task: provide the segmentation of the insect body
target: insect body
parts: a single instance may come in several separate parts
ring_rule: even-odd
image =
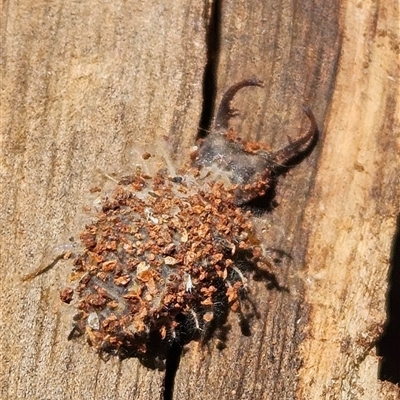
[[[75,258],[73,277],[78,283],[73,291],[69,288],[63,291],[62,301],[70,302],[74,293],[78,299],[73,331],[70,336],[86,332],[89,343],[99,352],[118,355],[122,358],[134,356],[149,366],[163,363],[169,348],[174,344],[183,345],[193,340],[206,341],[225,323],[229,311],[237,312],[245,318],[242,305],[248,294],[247,280],[256,270],[269,268],[253,229],[250,212],[240,207],[257,198],[264,196],[285,167],[302,153],[310,150],[317,138],[317,129],[314,117],[309,109],[305,109],[312,126],[306,134],[279,151],[272,154],[261,146],[242,141],[229,131],[228,121],[236,113],[230,104],[238,90],[246,86],[261,86],[262,82],[256,79],[241,81],[228,90],[223,98],[211,134],[199,141],[197,150],[193,155],[194,167],[181,177],[171,177],[161,170],[153,178],[140,172],[121,181],[110,198],[103,200],[102,209],[93,223],[87,226],[80,235],[84,251]]]

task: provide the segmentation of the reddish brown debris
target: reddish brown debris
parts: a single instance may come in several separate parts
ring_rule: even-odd
[[[307,106],[304,110],[311,123],[308,132],[275,153],[271,153],[266,145],[241,140],[229,129],[228,122],[238,112],[230,105],[239,89],[249,86],[263,86],[262,81],[254,78],[242,81],[231,87],[222,98],[212,130],[204,139],[198,141],[197,150],[190,155],[194,166],[181,176],[170,178],[162,170],[152,178],[139,171],[121,179],[113,194],[105,199],[96,220],[85,228],[80,237],[84,251],[75,258],[71,281],[75,282],[78,313],[75,317],[75,325],[70,337],[76,332],[86,332],[89,343],[101,353],[106,352],[124,357],[136,356],[154,365],[157,359],[164,359],[172,343],[185,344],[192,340],[207,340],[225,321],[229,311],[240,312],[243,318],[242,304],[247,292],[246,283],[251,272],[262,270],[269,273],[269,263],[264,260],[260,244],[252,227],[249,213],[239,207],[265,196],[274,186],[278,177],[312,150],[319,135],[314,116]],[[73,296],[72,289],[66,288],[60,298],[69,304]],[[149,159],[151,153],[144,153],[142,159]]]
[[[220,183],[207,183],[202,191],[184,179],[176,183],[161,172],[153,179],[138,175],[116,186],[113,196],[104,200],[98,218],[81,233],[81,241],[86,250],[74,260],[73,280],[79,277],[76,293],[79,300],[78,307],[80,312],[76,318],[76,325],[81,332],[87,332],[89,342],[99,351],[106,351],[118,354],[121,349],[134,355],[147,353],[150,337],[158,333],[160,342],[170,340],[191,324],[192,332],[186,332],[187,339],[202,338],[202,332],[215,318],[217,297],[225,296],[226,307],[239,311],[238,292],[245,284],[232,266],[238,257],[252,263],[261,260],[261,256],[251,251],[254,236],[249,219],[250,215],[234,205],[232,189],[227,189]],[[72,289],[65,289],[61,298],[68,303],[72,300]]]
[[[68,304],[72,301],[73,297],[73,292],[74,292],[72,288],[68,287],[61,291],[60,296],[61,301],[62,301]]]

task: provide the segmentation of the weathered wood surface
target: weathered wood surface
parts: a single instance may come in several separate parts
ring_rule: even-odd
[[[276,209],[255,222],[264,231],[267,247],[281,249],[292,257],[277,267],[279,276],[291,290],[287,293],[267,289],[264,281],[250,284],[262,318],[253,321],[251,337],[242,336],[233,314],[226,350],[218,351],[211,345],[203,350],[193,343],[182,358],[175,382],[174,399],[394,399],[400,397],[395,385],[377,380],[379,361],[374,347],[384,324],[390,251],[400,202],[399,2],[339,2],[233,1],[214,3],[191,1],[69,1],[34,1],[4,2],[2,27],[1,194],[1,399],[158,399],[163,373],[147,369],[133,359],[103,363],[82,340],[67,342],[73,310],[59,302],[58,291],[66,284],[71,266],[66,261],[32,281],[21,283],[21,278],[42,263],[51,247],[67,243],[70,236],[76,236],[85,221],[84,207],[88,205],[87,194],[102,173],[124,173],[137,163],[138,153],[144,146],[162,146],[160,137],[169,136],[169,151],[177,166],[185,162],[196,136],[203,107],[203,76],[208,60],[215,60],[208,72],[216,78],[218,100],[223,89],[242,78],[257,76],[265,81],[265,89],[246,88],[235,102],[241,113],[236,125],[244,137],[260,140],[277,149],[308,126],[300,107],[304,101],[311,105],[323,133],[319,144],[311,156],[282,179],[278,188]],[[207,42],[210,17],[214,28]],[[206,53],[211,44],[215,54]]]

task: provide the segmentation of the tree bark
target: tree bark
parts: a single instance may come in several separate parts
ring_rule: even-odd
[[[265,82],[264,88],[248,88],[241,91],[234,103],[240,112],[233,125],[243,138],[260,141],[278,150],[309,127],[301,105],[308,104],[316,116],[321,133],[317,146],[309,157],[279,180],[273,211],[253,218],[267,248],[285,255],[275,267],[279,279],[289,291],[270,290],[262,280],[249,283],[260,318],[252,320],[250,336],[242,336],[235,313],[228,318],[231,326],[224,351],[218,350],[212,340],[205,348],[193,342],[185,348],[175,379],[173,399],[398,399],[400,392],[394,384],[378,380],[380,360],[375,349],[386,320],[385,304],[387,295],[391,248],[395,236],[400,200],[399,4],[394,0],[384,2],[266,1],[94,1],[31,1],[4,2],[2,30],[1,175],[1,351],[1,399],[159,399],[164,372],[146,368],[135,359],[102,361],[83,340],[67,341],[74,310],[59,301],[59,291],[67,285],[72,263],[64,260],[37,278],[23,282],[22,278],[50,260],[74,238],[92,217],[86,210],[95,197],[89,189],[106,184],[107,176],[118,177],[133,171],[147,148],[178,169],[186,164],[197,135],[209,127],[212,113],[225,88],[245,78],[258,77]]]

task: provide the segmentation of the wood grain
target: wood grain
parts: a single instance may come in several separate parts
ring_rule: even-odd
[[[241,112],[234,125],[244,138],[258,139],[277,150],[306,129],[308,122],[302,112],[302,103],[308,103],[316,115],[322,134],[313,154],[279,181],[274,212],[254,219],[269,249],[280,249],[289,255],[277,267],[277,275],[289,289],[288,293],[268,289],[265,282],[252,282],[252,292],[261,317],[252,321],[251,336],[243,336],[233,314],[226,349],[219,352],[212,341],[206,349],[193,342],[182,357],[175,381],[174,399],[400,399],[396,386],[378,380],[379,359],[374,348],[384,326],[389,259],[400,202],[399,11],[398,1],[375,2],[275,1],[168,2],[156,1],[26,1],[3,3],[2,37],[1,166],[0,254],[1,260],[1,399],[158,399],[164,373],[145,368],[136,359],[102,361],[83,340],[66,341],[74,311],[59,302],[59,290],[66,285],[71,265],[66,261],[26,284],[20,279],[46,260],[80,230],[89,217],[85,210],[90,200],[89,188],[105,182],[104,173],[118,175],[134,169],[143,148],[163,149],[178,167],[186,162],[201,120],[204,94],[211,103],[214,96],[204,86],[215,84],[217,101],[226,87],[244,78],[256,76],[265,81],[265,88],[245,88],[234,102]]]
[[[101,399],[158,398],[164,373],[145,369],[134,359],[121,363],[115,358],[104,364],[83,341],[67,342],[73,312],[60,304],[58,291],[67,284],[71,264],[61,263],[47,273],[30,282],[22,283],[20,278],[41,264],[49,248],[69,242],[68,237],[77,235],[85,222],[83,208],[88,205],[87,195],[101,173],[127,172],[136,164],[137,148],[147,144],[151,149],[157,142],[157,137],[171,135],[178,153],[193,144],[201,111],[202,76],[205,59],[205,37],[204,5],[196,2],[176,1],[162,4],[158,1],[102,1],[38,1],[6,2],[4,12],[3,48],[2,153],[2,210],[1,215],[2,237],[2,319],[5,323],[2,336],[2,399]]]

